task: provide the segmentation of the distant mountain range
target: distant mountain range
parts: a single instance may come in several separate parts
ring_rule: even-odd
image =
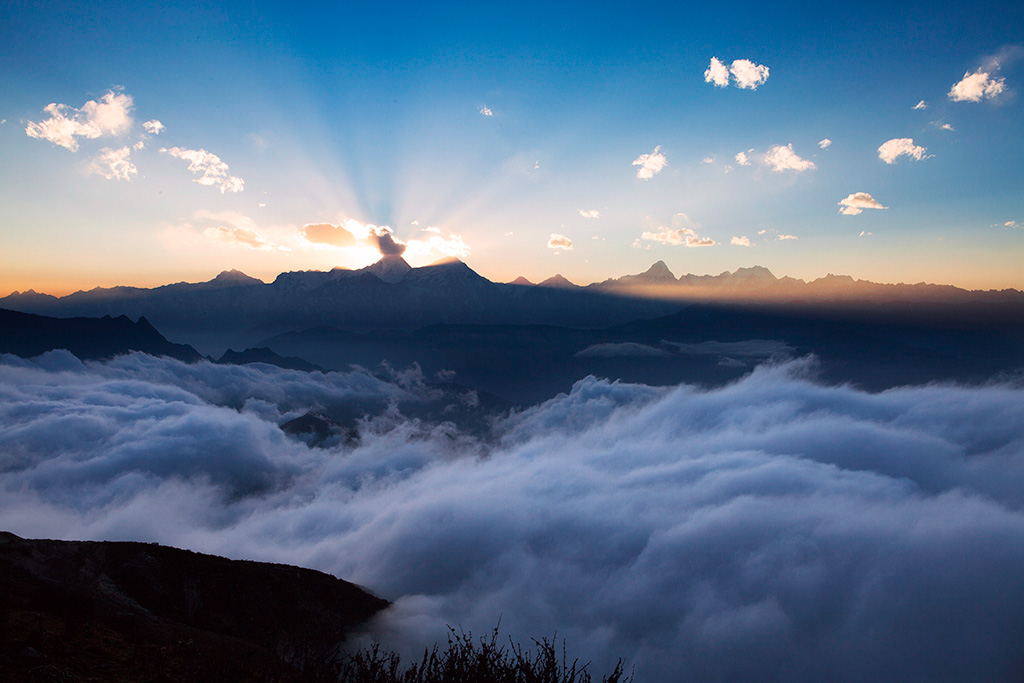
[[[326,326],[350,331],[411,330],[434,324],[487,324],[510,325],[541,324],[593,328],[667,315],[694,301],[767,301],[860,303],[876,301],[967,302],[1024,302],[1024,293],[1017,290],[970,291],[951,286],[926,284],[881,284],[832,275],[809,282],[788,277],[776,278],[768,269],[757,266],[717,275],[685,275],[677,279],[661,260],[644,272],[580,287],[558,274],[534,286],[522,277],[511,283],[494,283],[454,257],[415,269],[399,256],[386,256],[374,264],[357,270],[297,271],[282,273],[270,284],[236,271],[225,271],[209,282],[171,284],[150,289],[131,287],[97,288],[60,297],[26,291],[0,298],[0,308],[59,317],[143,316],[171,338],[189,342],[205,353],[219,353],[228,347],[245,348],[257,341],[284,332]]]

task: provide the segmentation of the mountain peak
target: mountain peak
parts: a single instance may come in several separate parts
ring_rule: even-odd
[[[531,286],[535,283],[533,283],[523,276],[520,276],[508,284],[517,285]]]
[[[667,266],[663,260],[660,260],[655,263],[646,271],[635,277],[647,280],[658,281],[667,280],[674,281],[677,279]]]
[[[262,283],[262,281],[252,277],[236,269],[221,271],[210,283],[225,286],[235,286]]]
[[[384,256],[376,262],[362,269],[360,271],[371,273],[386,282],[393,283],[401,281],[409,272],[412,268],[404,259],[401,255],[394,254],[384,255]]]
[[[557,274],[539,283],[538,286],[560,288],[576,288],[580,286],[573,283],[560,274]]]
[[[425,266],[427,267],[448,266],[461,265],[465,266],[466,264],[458,258],[453,256],[446,256]]]

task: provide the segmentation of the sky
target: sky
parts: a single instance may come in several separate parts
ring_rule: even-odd
[[[455,255],[491,280],[543,279],[558,272],[580,284],[644,270],[661,259],[676,273],[715,273],[758,264],[782,275],[811,279],[835,272],[882,282],[938,282],[973,288],[1024,288],[1024,47],[1021,3],[695,4],[529,3],[227,3],[215,6],[186,2],[172,4],[8,2],[0,35],[0,295],[30,288],[55,294],[119,284],[146,286],[208,279],[232,267],[268,281],[282,271],[365,266],[378,258],[381,239],[406,244],[405,258],[414,266]]]

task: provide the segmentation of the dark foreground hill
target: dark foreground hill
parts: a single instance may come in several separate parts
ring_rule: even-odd
[[[54,349],[66,349],[80,359],[87,360],[108,358],[133,351],[140,351],[156,356],[166,356],[189,362],[198,361],[202,356],[191,346],[170,342],[143,317],[134,322],[124,315],[114,318],[107,316],[100,318],[58,318],[0,309],[0,353],[10,353],[24,357],[33,357]]]
[[[151,544],[120,542],[75,542],[25,539],[0,531],[0,681],[308,681],[340,642],[388,603],[347,582],[313,570],[284,565],[234,560]]]

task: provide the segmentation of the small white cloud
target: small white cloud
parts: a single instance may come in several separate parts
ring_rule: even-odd
[[[733,236],[730,241],[730,244],[737,246],[751,247],[753,244],[747,236]]]
[[[1003,223],[1004,227],[1020,227],[1020,224],[1015,220],[1010,220]]]
[[[537,160],[533,168],[534,170],[538,170],[540,168],[540,164],[539,160]]]
[[[99,101],[91,100],[85,103],[81,109],[76,109],[65,104],[52,103],[43,108],[50,118],[37,122],[29,122],[25,130],[29,137],[46,140],[75,152],[78,148],[78,138],[93,139],[106,136],[116,136],[127,132],[133,121],[131,114],[133,102],[132,96],[110,90]]]
[[[713,164],[715,161],[714,157],[709,157],[702,158],[702,164]]]
[[[552,232],[547,243],[547,248],[555,250],[573,250],[573,241],[566,236]]]
[[[717,87],[727,87],[729,82],[729,70],[727,66],[716,57],[712,57],[708,68],[704,73],[705,82],[712,83]]]
[[[675,229],[660,227],[657,232],[651,231],[642,232],[641,239],[674,246],[683,245],[687,247],[694,247],[711,246],[717,243],[713,239],[699,237],[694,230],[686,227]],[[633,246],[639,246],[636,242]]]
[[[978,102],[984,99],[993,99],[1005,90],[1005,79],[1001,77],[995,78],[987,71],[979,70],[973,73],[966,72],[962,80],[953,85],[948,94],[948,98],[953,101],[963,101]]]
[[[487,117],[493,117],[493,112],[490,108],[485,105],[480,105],[479,112],[483,115]]]
[[[91,162],[89,168],[90,172],[100,175],[109,180],[121,180],[130,182],[133,176],[137,175],[137,168],[130,159],[130,149],[126,146],[118,149],[103,148]]]
[[[873,235],[873,232],[861,231],[859,235],[859,237],[868,237]]]
[[[841,206],[840,213],[844,215],[859,215],[865,209],[887,209],[888,207],[882,205],[868,193],[864,192],[857,192],[849,195],[837,204]]]
[[[748,157],[746,152],[739,152],[734,157],[735,161],[741,166],[750,166],[751,162]]]
[[[776,172],[791,171],[800,172],[815,169],[816,165],[811,161],[801,158],[793,151],[792,144],[784,146],[782,145],[777,145],[771,148],[764,156],[764,162]]]
[[[580,209],[579,211],[579,215],[584,218],[592,219],[596,219],[600,217],[600,211],[595,209],[588,210]]]
[[[795,240],[799,239],[796,236],[788,234],[779,234],[776,239],[779,240]]]
[[[266,207],[266,203],[262,202],[258,202],[257,205],[258,208],[264,208]]]
[[[132,149],[136,151],[141,150],[145,148],[145,142],[142,140],[140,140],[133,145],[132,144]]]
[[[143,123],[143,127],[147,133],[154,135],[158,135],[167,129],[159,120],[153,119],[154,120],[147,121]]]
[[[824,138],[818,142],[818,146],[822,149],[826,149],[831,146],[832,142],[829,138]]]
[[[769,67],[757,64],[746,59],[739,59],[733,61],[729,71],[734,78],[736,86],[742,89],[750,89],[754,90],[768,80],[769,74]]]
[[[912,138],[900,138],[898,139],[891,139],[882,144],[878,149],[878,155],[881,160],[888,164],[893,164],[899,156],[904,155],[919,161],[926,158],[926,148],[914,144]]]
[[[667,159],[660,151],[660,145],[655,148],[653,152],[648,154],[643,154],[633,161],[632,165],[640,167],[637,172],[637,178],[641,179],[648,180],[658,173],[662,171],[667,164]]]
[[[927,108],[928,107],[927,103],[923,100],[920,100],[917,104],[912,107],[913,110],[922,110]]]
[[[427,226],[429,227],[422,228],[421,231],[426,232],[437,234],[441,234],[441,229],[435,226]],[[418,222],[415,223],[418,225]]]
[[[763,230],[759,230],[757,234],[760,235],[762,235],[766,233],[768,231],[765,229],[761,229]]]
[[[951,124],[947,123],[944,123],[938,126],[941,130],[952,131],[950,132],[955,131],[955,129]]]
[[[189,171],[198,176],[192,180],[198,184],[220,188],[220,193],[231,192],[241,192],[244,188],[244,182],[241,178],[229,175],[229,166],[217,156],[203,149],[195,150],[174,147],[169,149],[163,147],[160,152],[189,162]]]

